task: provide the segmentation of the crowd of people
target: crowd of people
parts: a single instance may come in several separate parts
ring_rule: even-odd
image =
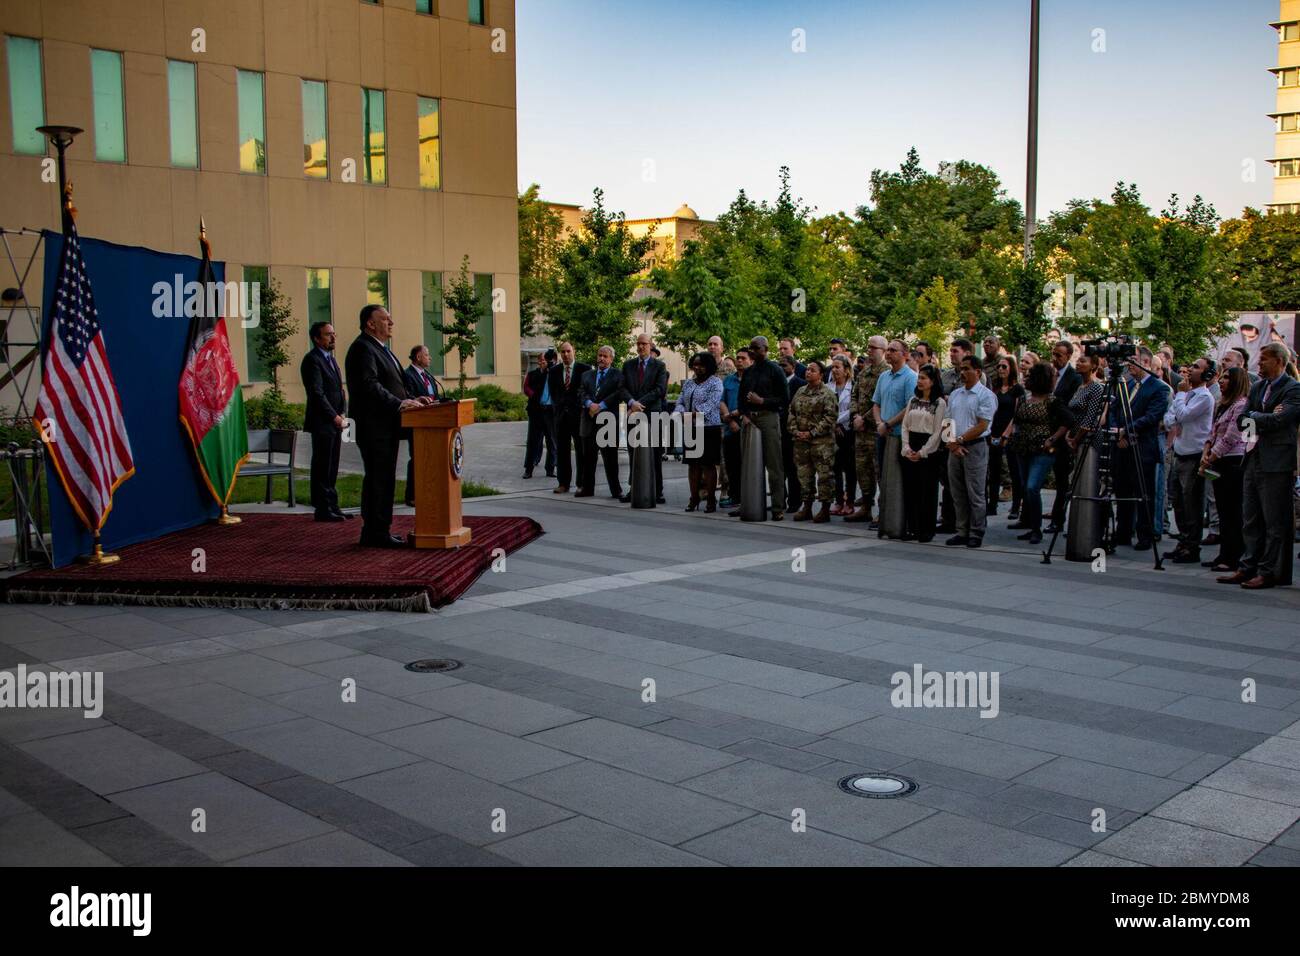
[[[1087,449],[1108,441],[1115,505],[1112,545],[1141,551],[1158,549],[1175,564],[1201,564],[1225,582],[1252,589],[1291,584],[1300,394],[1294,355],[1280,342],[1261,347],[1254,370],[1245,349],[1230,350],[1219,364],[1205,355],[1179,365],[1171,349],[1137,346],[1132,356],[1084,349],[1065,335],[1055,341],[1046,361],[1033,352],[1010,353],[995,334],[983,339],[981,356],[968,338],[954,339],[943,363],[931,344],[871,337],[860,356],[839,338],[831,341],[826,358],[799,359],[795,342],[783,338],[774,357],[764,336],[729,354],[717,335],[687,363],[690,372],[675,403],[668,401],[668,375],[647,334],[637,340],[638,356],[608,373],[614,350],[603,347],[596,369],[575,361],[570,343],[540,356],[525,385],[530,407],[525,478],[544,460],[560,494],[571,490],[571,454],[578,458],[576,496],[594,495],[595,444],[573,440],[584,417],[615,406],[621,389],[630,410],[664,410],[699,419],[705,436],[701,455],[686,458],[690,493],[686,509],[742,515],[742,487],[766,487],[763,505],[772,520],[862,522],[885,538],[979,549],[990,521],[1006,503],[1008,526],[1032,546],[1067,528],[1067,509],[1080,458]],[[746,444],[762,441],[761,480],[742,482]],[[610,493],[625,500],[616,456],[605,458]],[[1049,480],[1056,491],[1046,512],[1042,501]]]

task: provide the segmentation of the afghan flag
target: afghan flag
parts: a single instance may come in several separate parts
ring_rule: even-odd
[[[227,503],[240,468],[248,458],[247,429],[238,371],[233,358],[221,306],[224,287],[216,283],[210,257],[210,245],[201,230],[202,259],[198,279],[202,293],[196,312],[190,318],[186,356],[179,382],[180,420],[194,447],[199,468],[208,489],[223,508]]]

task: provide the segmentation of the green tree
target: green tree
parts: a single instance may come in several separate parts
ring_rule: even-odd
[[[288,364],[289,357],[284,347],[285,342],[296,333],[297,327],[290,305],[276,279],[270,279],[259,291],[258,333],[255,340],[255,350],[264,367],[269,371],[271,379],[269,393],[274,394],[276,402],[282,401],[282,391],[278,383],[278,370]]]
[[[1300,213],[1262,215],[1257,209],[1247,208],[1239,219],[1224,221],[1219,230],[1233,257],[1232,269],[1241,297],[1240,309],[1251,311],[1300,311]]]
[[[1039,258],[1031,258],[1028,262],[1018,261],[1009,267],[1006,294],[1006,308],[1001,317],[1000,332],[1005,345],[1011,349],[1030,349],[1041,356],[1046,354],[1046,334],[1053,324],[1047,309],[1048,294],[1045,290],[1048,281],[1046,272]]]
[[[684,355],[700,350],[712,335],[720,335],[727,343],[730,332],[724,321],[728,298],[724,277],[717,275],[707,259],[705,248],[699,241],[687,241],[680,258],[659,263],[652,268],[647,285],[659,295],[644,300],[643,307],[655,317],[658,341],[660,345]]]
[[[918,297],[913,315],[913,329],[918,338],[937,346],[959,325],[957,292],[955,287],[946,285],[943,276],[936,276],[933,281]]]
[[[557,249],[555,280],[546,291],[544,307],[550,329],[556,339],[571,341],[580,355],[592,358],[599,345],[610,344],[619,355],[628,352],[634,313],[639,305],[631,299],[655,242],[651,235],[636,237],[628,231],[623,213],[610,213],[605,210],[603,190],[596,188],[593,194],[593,205],[583,216],[581,229],[567,236]]]
[[[522,336],[529,336],[541,331],[537,326],[538,312],[550,294],[556,278],[557,254],[560,246],[563,223],[561,215],[539,197],[540,186],[534,182],[518,198],[519,259],[520,271],[520,328]]]
[[[464,255],[457,275],[444,292],[444,308],[452,314],[451,321],[430,319],[430,325],[444,337],[441,353],[444,357],[453,349],[457,350],[458,360],[458,396],[464,396],[466,378],[465,369],[466,361],[473,357],[480,341],[477,324],[482,315],[484,304],[480,300],[469,272],[469,256]]]

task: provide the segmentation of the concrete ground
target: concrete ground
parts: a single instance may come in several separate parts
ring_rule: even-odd
[[[540,491],[466,502],[468,514],[531,514],[548,532],[479,580],[460,602],[434,615],[0,605],[0,663],[104,671],[107,707],[99,720],[66,710],[0,710],[0,864],[465,865],[1298,865],[1300,858],[1300,588],[1250,593],[1216,584],[1198,567],[1150,571],[1148,560],[1125,549],[1101,572],[1059,558],[1047,567],[994,517],[983,551],[884,541],[852,524],[757,523],[683,512],[684,481],[669,480],[669,506],[637,513],[604,497],[580,500]],[[894,708],[891,676],[922,668],[999,674],[998,716],[983,719],[976,708]],[[840,779],[867,770],[899,772],[919,787],[900,799],[865,799],[839,790]],[[403,664],[430,656],[463,662],[448,674],[410,673]]]

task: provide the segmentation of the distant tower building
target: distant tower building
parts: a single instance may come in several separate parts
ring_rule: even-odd
[[[1270,70],[1277,78],[1277,95],[1275,112],[1270,114],[1276,125],[1274,156],[1269,161],[1274,167],[1273,199],[1268,208],[1271,213],[1300,213],[1300,0],[1281,0],[1279,19],[1270,25],[1277,29],[1279,43],[1277,66]]]

